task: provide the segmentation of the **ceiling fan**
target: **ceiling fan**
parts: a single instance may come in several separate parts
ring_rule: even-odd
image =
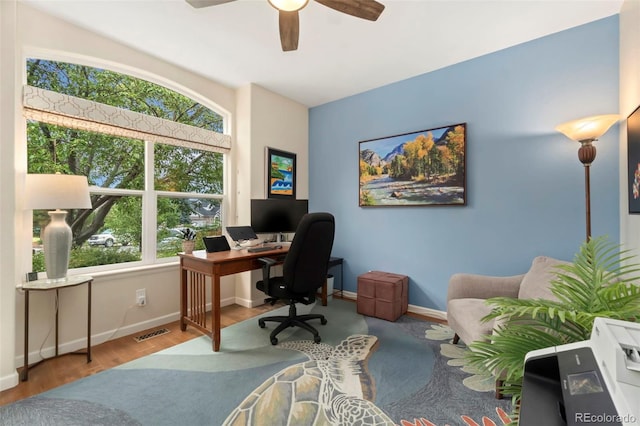
[[[298,46],[299,32],[299,17],[298,12],[308,4],[309,0],[268,0],[271,5],[279,11],[279,27],[282,51],[288,51],[296,50]],[[372,21],[376,21],[386,6],[374,0],[314,0],[317,2],[332,9],[360,18]],[[186,0],[189,4],[195,8],[200,8],[218,5],[231,2],[236,0]]]

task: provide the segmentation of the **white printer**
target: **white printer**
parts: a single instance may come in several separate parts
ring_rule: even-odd
[[[604,318],[596,318],[590,340],[528,352],[525,358],[525,364],[519,422],[520,426],[608,425],[631,426],[640,426],[640,324]]]

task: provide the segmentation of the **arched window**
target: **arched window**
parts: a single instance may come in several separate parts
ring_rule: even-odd
[[[222,116],[188,97],[159,85],[131,76],[107,70],[82,65],[39,59],[28,59],[27,64],[28,85],[24,89],[24,113],[27,119],[28,173],[60,173],[87,176],[90,186],[92,210],[70,210],[66,218],[73,231],[73,246],[69,269],[123,264],[134,265],[161,262],[181,251],[181,242],[187,227],[197,233],[196,250],[202,243],[201,236],[221,234],[223,211],[225,153],[230,150],[230,137],[222,133],[224,122]],[[48,220],[47,211],[33,211],[33,271],[44,271],[39,232]]]

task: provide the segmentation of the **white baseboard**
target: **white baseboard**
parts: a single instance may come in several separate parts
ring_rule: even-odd
[[[263,299],[257,300],[248,299],[236,297],[231,299],[230,299],[228,304],[227,305],[231,304],[235,304],[234,303],[247,308],[253,308],[261,305],[265,303],[264,302]],[[226,306],[226,305],[221,302],[221,306]]]
[[[408,310],[409,312],[437,319],[447,321],[447,316],[446,312],[434,309],[421,307],[414,305],[409,305]]]
[[[109,330],[96,334],[92,334],[91,338],[92,346],[100,344],[110,340],[134,334],[138,332],[165,325],[180,319],[179,311],[169,314],[132,324]],[[63,354],[71,352],[80,351],[86,349],[86,339],[85,337],[71,341],[59,343],[59,354]],[[40,361],[44,358],[54,357],[55,353],[55,348],[53,345],[29,352],[29,364]],[[15,360],[17,366],[22,366],[24,363],[24,354],[19,354]],[[237,302],[232,298],[221,300],[221,306],[226,306]],[[209,302],[206,306],[207,311],[211,311],[211,305]]]
[[[121,327],[96,334],[91,334],[91,339],[92,347],[110,340],[134,334],[140,331],[164,325],[171,322],[179,320],[179,313],[175,312],[170,314]],[[86,349],[86,337],[70,341],[59,343],[59,354],[63,354],[71,352],[80,351]],[[55,356],[55,346],[51,345],[46,347],[29,352],[29,364],[40,361],[44,358],[49,358]],[[21,366],[24,364],[24,354],[16,356],[16,365]]]
[[[442,311],[410,304],[408,307],[408,312],[446,321],[447,315],[445,311]],[[343,291],[343,297],[353,300],[357,300],[357,292]]]
[[[92,336],[92,346],[100,344],[110,340],[134,334],[141,331],[165,325],[171,322],[179,320],[180,316],[179,312],[175,312],[166,315],[121,327],[115,330],[106,331]]]
[[[13,373],[6,376],[0,377],[0,391],[3,391],[14,387],[18,385],[19,383],[19,376],[16,370]]]

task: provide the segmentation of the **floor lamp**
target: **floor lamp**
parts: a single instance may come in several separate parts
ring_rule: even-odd
[[[585,176],[585,192],[586,214],[586,241],[590,241],[591,233],[590,191],[590,165],[595,160],[596,154],[596,149],[593,142],[606,133],[611,126],[618,121],[620,115],[602,115],[583,118],[558,125],[555,129],[571,139],[580,142],[581,145],[578,151],[578,158],[584,166]]]
[[[66,221],[67,211],[60,209],[88,209],[92,208],[89,192],[88,182],[85,176],[64,175],[59,174],[27,174],[26,179],[26,205],[29,210],[56,209],[48,212],[51,219],[50,223],[41,232],[45,261],[46,274],[49,280],[61,280],[66,279],[72,241],[72,230]]]

